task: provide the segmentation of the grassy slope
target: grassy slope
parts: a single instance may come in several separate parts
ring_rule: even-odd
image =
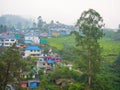
[[[102,54],[107,60],[112,61],[117,57],[115,56],[108,56],[111,54],[116,54],[117,55],[120,51],[120,42],[119,41],[115,41],[111,39],[107,38],[103,38],[100,40],[100,44],[103,50]],[[75,41],[73,36],[66,36],[64,37],[50,38],[47,39],[49,45],[53,47],[55,47],[59,50],[60,50],[64,47],[65,43],[66,45],[70,45],[75,46]]]
[[[72,46],[75,45],[75,42],[73,37],[71,36],[63,36],[65,37],[61,37],[49,38],[47,40],[49,45],[53,47],[55,47],[59,50],[61,50],[64,46],[65,44],[68,45]]]
[[[112,39],[106,38],[104,38],[100,40],[100,44],[103,49],[102,55],[106,58],[106,60],[110,61],[111,62],[116,59],[117,56],[115,56],[113,55],[118,55],[120,51],[120,41],[116,41]]]

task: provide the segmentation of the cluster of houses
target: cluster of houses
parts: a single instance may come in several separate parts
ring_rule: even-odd
[[[18,47],[23,50],[21,55],[22,55],[23,58],[26,58],[30,56],[34,57],[33,56],[38,58],[37,63],[36,61],[36,66],[37,70],[39,68],[45,68],[46,71],[48,68],[52,69],[55,64],[61,62],[61,60],[59,56],[60,55],[58,55],[51,50],[50,50],[48,54],[44,54],[43,52],[45,51],[40,47],[39,48],[40,43],[44,43],[41,45],[45,45],[47,42],[48,41],[39,38],[34,32],[30,32],[26,34],[24,34],[22,41],[23,39],[23,43],[19,43],[19,41],[18,41],[20,38],[19,34],[14,33],[13,35],[13,33],[11,34],[7,32],[3,32],[5,33],[0,34],[0,46],[3,47],[8,47],[12,46],[15,42],[17,46]],[[54,26],[52,27],[55,28],[56,28],[57,25],[56,25]],[[60,27],[64,26],[62,25],[60,26],[58,27]]]
[[[24,34],[23,38],[21,38],[19,34],[0,34],[0,46],[7,47],[9,47],[13,45],[13,43],[16,43],[18,47],[22,44],[36,45],[39,45],[40,43],[40,38],[38,36],[31,34]],[[18,40],[22,40],[24,42],[22,43],[18,42]]]
[[[64,36],[70,34],[71,31],[76,29],[74,28],[76,27],[66,25],[58,22],[56,23],[54,23],[50,26],[52,27],[48,30],[48,34],[51,36],[56,36],[54,37],[60,36]]]
[[[51,24],[51,25],[49,29],[49,30],[43,32],[39,32],[41,31],[37,29],[29,30],[17,30],[17,29],[13,31],[9,31],[1,33],[0,36],[0,46],[8,47],[12,45],[14,43],[18,43],[16,44],[20,45],[20,42],[19,44],[18,39],[21,39],[22,40],[24,44],[28,44],[39,45],[40,43],[40,37],[50,37],[55,36],[53,37],[62,36],[68,35],[71,31],[75,29],[75,27],[67,25],[65,25],[61,23],[56,22],[56,23]]]
[[[41,44],[39,43],[42,41],[44,43],[45,43],[47,42],[42,40],[41,40],[40,42],[40,38],[36,36],[32,35],[25,35],[24,40],[24,44],[19,44],[18,39],[14,36],[16,35],[11,35],[5,34],[7,35],[0,35],[0,46],[6,47],[10,47],[11,46],[15,43],[17,44],[17,47],[24,48],[24,52],[23,56],[22,54],[23,58],[28,58],[26,57],[33,56],[38,57],[38,60],[36,66],[37,64],[37,69],[38,67],[42,67],[42,68],[46,66],[46,65],[45,61],[46,62],[50,65],[52,65],[56,62],[60,62],[62,60],[57,56],[59,55],[56,55],[51,51],[52,52],[47,55],[44,55],[43,53],[43,49],[37,45]]]
[[[22,32],[29,34],[28,33],[32,32],[31,33],[33,34],[40,37],[51,37],[64,36],[70,34],[71,31],[76,29],[75,28],[74,26],[67,25],[60,23],[57,22],[55,23],[50,24],[48,30],[46,31],[41,31],[37,29],[31,30],[26,30]]]
[[[31,31],[33,32],[25,33],[21,38],[20,34],[16,33],[11,33],[11,34],[7,32],[1,33],[0,36],[0,47],[11,47],[15,42],[17,46],[21,51],[21,47],[23,51],[21,52],[24,54],[21,54],[23,58],[32,57],[37,57],[37,59],[35,63],[35,64],[34,68],[35,67],[37,71],[41,69],[45,72],[43,73],[47,73],[55,68],[53,67],[60,63],[61,64],[62,64],[61,61],[62,63],[60,56],[56,53],[52,51],[52,49],[49,50],[47,54],[44,54],[44,52],[43,48],[39,47],[40,43],[46,44],[48,42],[45,40],[40,39],[40,36],[39,37],[37,32],[35,35],[35,32]],[[57,31],[54,29],[57,27],[52,27],[51,30],[50,29],[48,33],[46,32],[45,31],[42,35],[42,33],[39,35],[49,36],[59,36],[61,32],[61,35],[65,35],[67,34],[65,30],[64,28],[64,31],[61,27],[56,29],[59,31]],[[29,73],[28,72],[26,73],[22,73],[21,76],[22,77],[26,78]],[[20,39],[24,42],[22,43],[19,42]],[[70,67],[71,69],[71,66],[67,66]],[[33,74],[36,75],[36,74],[37,73]],[[59,35],[58,33],[59,32]]]
[[[24,54],[23,58],[32,57],[36,57],[37,59],[35,62],[33,70],[34,72],[33,77],[32,75],[33,80],[24,81],[21,83],[21,87],[25,88],[27,87],[31,88],[35,88],[38,87],[38,86],[40,82],[39,78],[38,73],[39,70],[43,70],[43,73],[47,74],[48,73],[53,70],[58,63],[61,63],[61,59],[59,55],[58,54],[53,52],[51,48],[46,55],[45,53],[44,55],[43,51],[45,51],[40,47],[36,45],[30,45],[24,48]],[[30,73],[28,72],[23,72],[22,74],[21,72],[21,77],[24,78],[25,78],[29,77]]]
[[[18,41],[18,36],[17,34],[11,35],[7,33],[3,34],[1,34],[0,37],[0,46],[3,47],[9,47],[13,45],[15,43],[18,45],[16,46],[23,49],[21,50],[25,50],[21,52],[24,54],[21,54],[23,58],[32,57],[37,57],[38,59],[36,62],[36,67],[37,69],[41,68],[45,68],[45,70],[49,69],[53,69],[51,68],[53,67],[55,63],[60,62],[61,62],[61,60],[59,56],[55,53],[54,53],[50,50],[51,51],[47,54],[44,54],[43,52],[44,50],[40,47],[39,46],[40,43],[42,43],[46,44],[46,41],[44,40],[40,40],[40,39],[39,37],[32,34],[33,35],[29,34],[25,34],[24,37],[24,43],[22,44],[21,45]]]
[[[45,54],[43,53],[43,49],[38,46],[29,46],[25,48],[25,53],[24,58],[31,56],[32,57],[36,56],[37,58],[36,62],[35,63],[35,67],[33,68],[34,72],[33,77],[32,76],[33,80],[24,81],[21,83],[21,87],[24,88],[32,88],[30,89],[35,88],[37,88],[39,86],[40,82],[39,75],[38,77],[38,72],[39,70],[43,70],[43,73],[47,74],[48,73],[49,73],[54,70],[54,69],[58,64],[62,66],[65,66],[62,61],[60,56],[56,53],[52,51],[52,50],[51,48],[47,54]],[[29,73],[27,72],[25,72],[21,74],[21,77],[25,78],[29,77]],[[71,64],[67,64],[69,65],[65,65],[71,70],[72,69],[72,65]]]
[[[19,44],[18,39],[21,39],[24,43],[25,44],[32,44],[36,45],[40,44],[40,37],[48,37],[55,36],[55,37],[63,35],[61,36],[65,35],[69,35],[67,34],[71,32],[68,30],[64,31],[66,30],[59,29],[61,30],[57,29],[51,28],[52,29],[47,32],[44,32],[39,35],[40,36],[35,35],[32,33],[28,33],[20,36],[19,34],[11,34],[13,35],[6,34],[2,35],[4,34],[0,34],[0,46],[8,47],[12,45],[13,43],[17,43],[19,46],[20,42]],[[22,38],[20,37],[23,36]]]
[[[43,51],[43,49],[41,47],[37,46],[28,46],[23,50],[25,50],[24,53],[23,59],[24,58],[30,57],[28,56],[35,57],[33,56],[37,57],[36,66],[37,69],[44,68],[45,70],[52,69],[53,69],[53,66],[57,63],[61,62],[61,60],[60,56],[56,53],[54,53],[51,49],[48,54],[44,54]]]

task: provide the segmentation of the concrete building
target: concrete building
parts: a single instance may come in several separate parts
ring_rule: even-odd
[[[13,36],[9,35],[3,35],[1,36],[0,37],[0,46],[9,47],[13,45],[15,42],[17,44],[18,43],[17,39]]]
[[[24,57],[33,56],[39,57],[40,56],[42,52],[42,48],[41,48],[37,46],[28,46],[27,48],[26,46],[24,53]]]
[[[40,38],[38,36],[32,35],[25,35],[24,38],[24,42],[26,45],[28,41],[31,41],[30,45],[31,44],[40,44]]]

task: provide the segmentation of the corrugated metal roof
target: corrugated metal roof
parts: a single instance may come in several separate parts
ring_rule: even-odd
[[[24,43],[26,44],[30,44],[28,43],[32,44],[32,40],[25,40]]]
[[[49,58],[48,63],[54,63],[54,61],[50,59]]]
[[[47,42],[47,41],[43,39],[39,41],[43,44],[46,44]]]
[[[15,39],[14,35],[1,35],[0,38],[3,39]]]
[[[37,46],[29,46],[24,49],[26,50],[41,50],[43,49]]]

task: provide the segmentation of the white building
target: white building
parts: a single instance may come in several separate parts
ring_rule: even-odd
[[[14,38],[14,36],[6,35],[2,36],[0,36],[0,46],[9,47],[13,45],[14,43],[18,43],[17,39]]]
[[[24,57],[33,56],[39,57],[40,56],[42,52],[42,48],[41,48],[37,46],[28,46],[27,48],[26,46],[24,53]]]
[[[28,40],[32,42],[32,44],[39,44],[40,42],[40,38],[38,36],[32,35],[25,35],[24,38],[25,41],[24,42],[27,43],[26,41],[28,41]]]
[[[2,46],[2,40],[0,40],[0,46]]]
[[[39,59],[37,61],[36,65],[37,69],[44,68],[46,68],[46,62],[44,58],[45,57],[39,57]]]

